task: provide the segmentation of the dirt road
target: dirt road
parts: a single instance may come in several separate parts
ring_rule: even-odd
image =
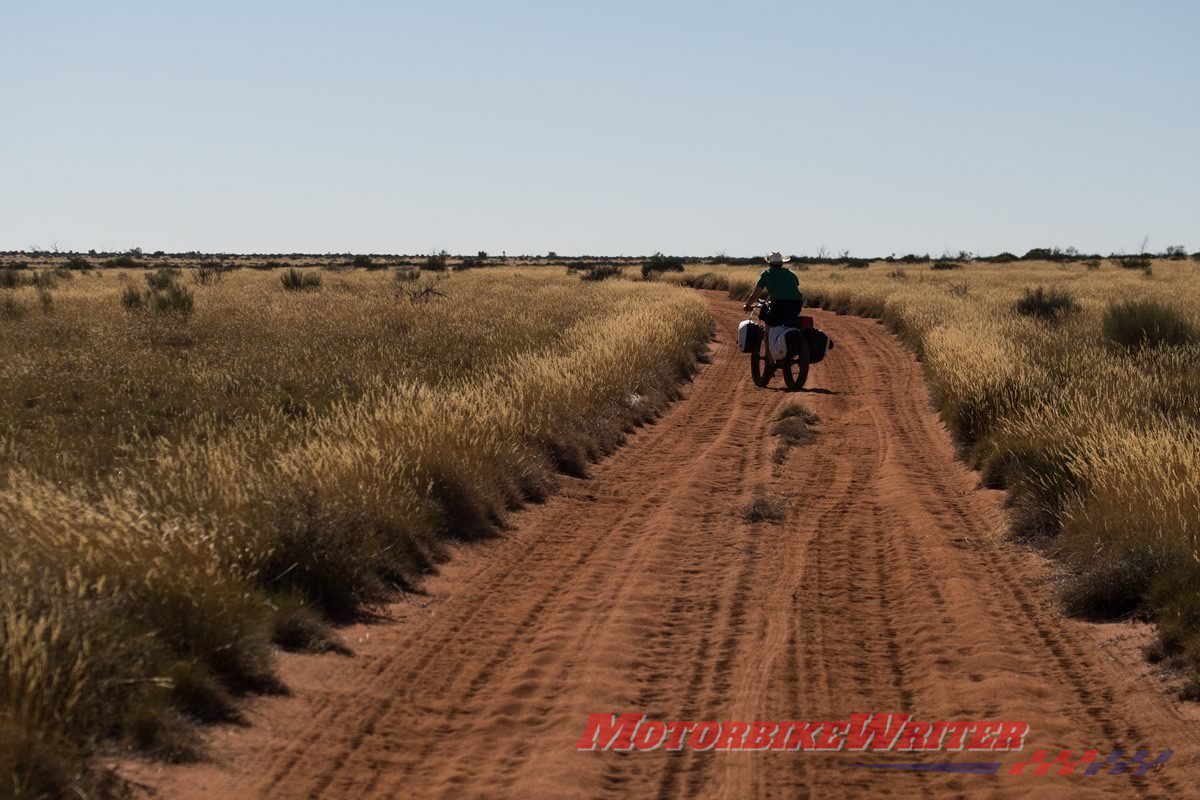
[[[819,323],[839,345],[827,362],[813,368],[807,393],[755,389],[734,344],[739,306],[710,293],[718,333],[712,354],[681,402],[582,479],[567,478],[551,500],[518,513],[504,537],[460,551],[426,589],[388,609],[391,620],[346,631],[356,656],[284,656],[283,670],[294,696],[254,701],[248,727],[213,730],[213,763],[172,768],[138,764],[126,770],[145,793],[167,798],[560,797],[653,797],[1078,796],[1189,797],[1200,783],[1195,714],[1173,702],[1135,650],[1144,632],[1131,624],[1101,627],[1064,619],[1053,609],[1041,559],[1004,541],[999,493],[977,489],[977,477],[957,461],[912,357],[875,321],[817,313]],[[999,719],[1028,721],[1032,747],[1109,750],[1118,745],[1176,750],[1166,767],[1141,779],[1124,776],[1019,777],[880,771],[852,767],[851,762],[982,760],[965,753],[855,755],[843,752],[576,752],[589,711],[638,711],[665,720],[843,719],[855,711],[906,711],[921,719]],[[773,462],[772,420],[783,407],[798,401],[821,416],[817,444],[793,448],[782,465]],[[786,521],[745,524],[739,512],[757,487],[782,501]]]

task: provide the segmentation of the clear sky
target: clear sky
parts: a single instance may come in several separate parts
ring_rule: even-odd
[[[31,247],[272,252],[460,252],[749,255],[775,249],[801,254],[849,249],[853,255],[970,250],[984,253],[1054,244],[1104,252],[1181,244],[1200,251],[1200,1],[1008,0],[765,2],[551,1],[304,2],[0,0],[0,250]]]

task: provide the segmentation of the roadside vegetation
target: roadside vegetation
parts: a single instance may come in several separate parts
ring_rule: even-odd
[[[920,263],[918,258],[876,262],[866,269],[814,266],[800,276],[807,303],[838,312],[880,318],[919,355],[942,417],[988,485],[1007,488],[1012,533],[1060,560],[1066,574],[1060,585],[1065,606],[1080,615],[1108,619],[1136,615],[1156,621],[1161,640],[1150,655],[1184,669],[1184,696],[1200,700],[1200,271],[1179,247],[1173,256],[1102,259],[1047,248],[1036,258],[976,260],[932,261],[933,270],[896,268],[896,263]],[[702,265],[670,278],[684,285],[727,283],[731,297],[747,297],[758,263],[750,269]]]
[[[344,258],[322,276],[311,261],[291,271],[221,269],[222,278],[203,280],[141,253],[123,256],[120,267],[92,270],[75,264],[65,279],[25,268],[3,273],[2,299],[18,311],[0,313],[0,702],[0,794],[22,797],[102,796],[116,785],[94,756],[126,747],[172,760],[197,757],[196,722],[237,718],[240,693],[279,691],[272,648],[340,649],[326,621],[348,618],[414,583],[448,555],[448,543],[488,536],[512,507],[550,491],[556,470],[579,471],[664,407],[693,368],[711,329],[703,301],[673,286],[620,279],[583,281],[555,270],[447,269],[441,254],[411,264]],[[53,283],[52,305],[37,299]]]

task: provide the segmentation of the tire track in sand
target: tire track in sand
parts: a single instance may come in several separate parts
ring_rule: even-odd
[[[1016,796],[1183,796],[1200,781],[1194,725],[1147,674],[1129,675],[1099,645],[1095,627],[1061,618],[1048,598],[1040,559],[1004,541],[998,493],[978,490],[931,408],[918,365],[876,322],[815,313],[839,345],[827,362],[813,367],[809,391],[798,395],[752,387],[745,360],[732,346],[739,308],[716,293],[706,293],[718,326],[711,358],[677,404],[582,479],[562,478],[558,494],[513,516],[511,529],[497,540],[461,549],[421,596],[407,597],[388,610],[391,621],[347,630],[356,658],[284,655],[282,669],[294,696],[253,701],[249,728],[214,728],[212,763],[166,768],[136,762],[123,768],[148,794],[171,797],[708,797]],[[1052,748],[1173,747],[1177,754],[1166,770],[1141,778],[1024,778],[882,773],[850,768],[847,753],[579,753],[573,749],[589,712],[628,710],[668,719],[837,719],[856,711],[907,711],[923,719],[985,717],[1027,720],[1033,745]],[[772,464],[770,426],[779,409],[796,401],[821,415],[817,444],[791,450],[782,465]],[[737,512],[759,485],[786,508],[783,523],[748,525]],[[939,753],[908,760],[953,758]]]

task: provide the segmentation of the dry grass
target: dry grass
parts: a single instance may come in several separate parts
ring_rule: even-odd
[[[544,493],[555,468],[584,462],[618,443],[629,427],[654,416],[692,368],[711,324],[701,300],[674,287],[618,280],[590,283],[545,271],[475,270],[443,277],[429,293],[403,291],[388,272],[326,272],[319,292],[288,291],[276,271],[241,271],[209,285],[195,285],[191,314],[130,313],[121,304],[124,291],[146,287],[141,271],[86,273],[57,287],[52,307],[37,310],[31,285],[5,290],[26,313],[0,320],[0,673],[0,770],[17,796],[50,796],[95,786],[79,766],[99,742],[126,742],[176,759],[195,756],[188,718],[213,719],[231,714],[230,692],[274,690],[271,642],[320,649],[336,647],[315,610],[343,616],[406,585],[444,555],[446,539],[484,536],[522,499]]]
[[[893,264],[878,262],[863,270],[814,268],[801,275],[801,287],[810,304],[836,311],[882,318],[922,359],[930,386],[945,419],[989,484],[1008,487],[1014,532],[1043,544],[1068,568],[1062,592],[1069,606],[1083,614],[1109,616],[1140,610],[1153,614],[1165,641],[1164,654],[1200,673],[1200,414],[1200,272],[1192,262],[1156,260],[1150,270],[1129,270],[1125,264],[1022,262],[1007,264],[966,263],[954,271],[910,270],[898,281]],[[702,271],[726,279],[732,297],[746,297],[756,270],[703,266],[675,278],[682,283]],[[1030,311],[1025,289],[1044,286],[1041,297],[1055,299],[1054,325]],[[1191,689],[1200,696],[1200,680]]]
[[[816,427],[820,421],[819,415],[799,404],[793,404],[784,408],[776,419],[771,432],[777,438],[773,456],[774,463],[782,463],[786,458],[788,451],[795,446],[809,445],[816,441],[817,435]]]

